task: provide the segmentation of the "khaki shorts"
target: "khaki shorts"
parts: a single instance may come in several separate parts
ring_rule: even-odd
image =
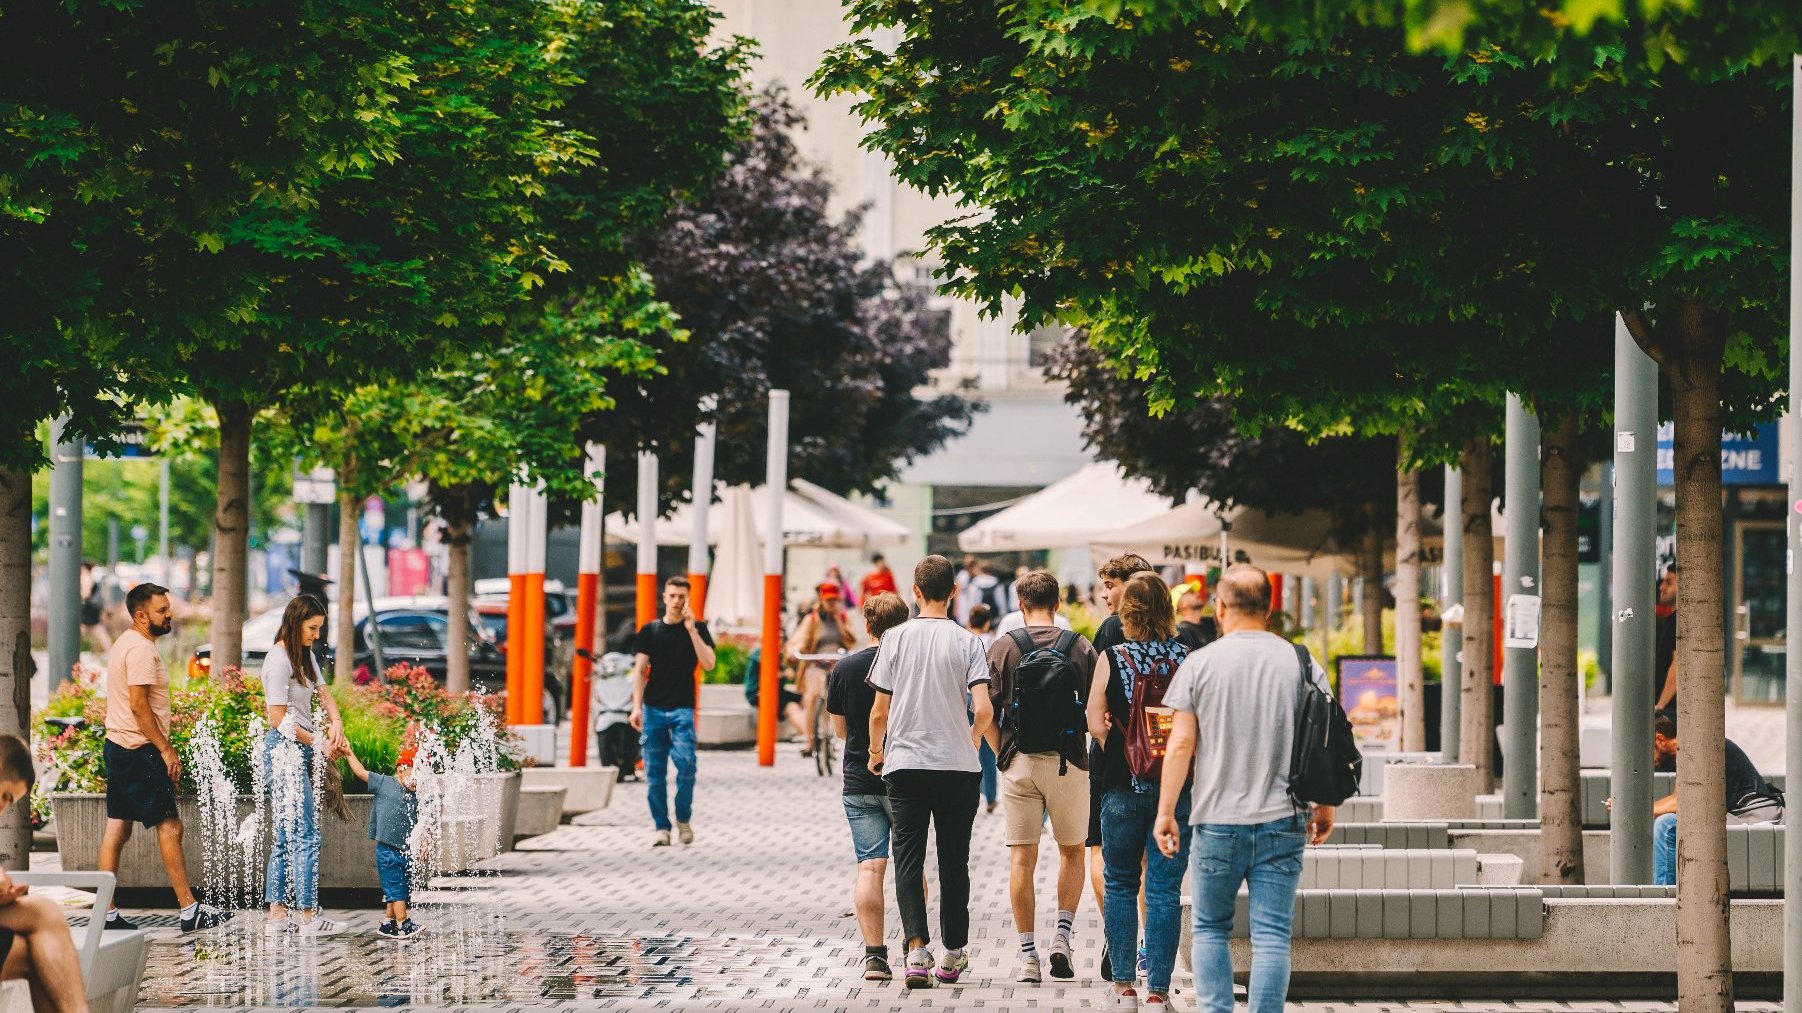
[[[1060,846],[1081,846],[1088,838],[1090,784],[1088,773],[1072,763],[1059,775],[1061,759],[1056,753],[1018,754],[1000,774],[1002,802],[1005,820],[1005,843],[1010,846],[1039,843],[1045,814],[1049,813],[1053,837]]]

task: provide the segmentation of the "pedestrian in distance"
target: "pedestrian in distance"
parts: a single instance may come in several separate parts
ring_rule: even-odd
[[[686,577],[676,576],[666,580],[663,593],[664,616],[642,626],[635,638],[635,683],[630,725],[640,732],[647,791],[647,802],[655,829],[653,847],[668,847],[671,841],[667,771],[672,761],[676,769],[675,829],[683,846],[693,843],[692,801],[697,772],[695,728],[696,666],[707,672],[717,663],[712,638],[706,624],[697,619],[689,603],[690,585]]]
[[[920,615],[888,632],[867,680],[877,694],[870,712],[869,769],[883,775],[893,814],[893,848],[896,866],[895,888],[906,944],[905,984],[910,988],[929,987],[933,979],[954,984],[969,967],[969,849],[981,775],[977,748],[993,717],[988,692],[971,692],[990,681],[989,667],[980,639],[950,620],[949,608],[955,589],[953,564],[943,556],[930,555],[916,565],[912,589]],[[931,951],[923,876],[928,829],[936,835],[941,904],[940,928],[946,951],[935,969]]]
[[[1087,705],[1089,731],[1103,746],[1101,826],[1107,900],[1104,914],[1113,984],[1106,998],[1110,1010],[1167,1009],[1180,929],[1180,895],[1187,853],[1163,854],[1152,834],[1160,808],[1165,802],[1186,818],[1190,794],[1186,779],[1165,780],[1164,754],[1172,719],[1166,695],[1189,651],[1176,637],[1176,623],[1169,588],[1155,573],[1139,572],[1124,583],[1117,599],[1124,640],[1098,655]],[[1144,887],[1143,939],[1145,990],[1143,1003],[1137,989],[1138,967],[1122,958],[1141,951],[1139,894]]]
[[[322,682],[312,649],[326,622],[326,608],[317,598],[302,594],[287,603],[273,648],[265,657],[261,672],[269,730],[265,733],[265,774],[273,823],[273,839],[265,870],[266,931],[274,934],[292,926],[308,935],[327,936],[344,932],[346,924],[322,915],[318,897],[319,867],[322,843],[314,787],[316,765],[329,763],[347,747],[335,701],[329,692],[319,692]],[[326,729],[315,728],[315,701],[329,720]],[[287,917],[290,904],[301,912],[298,920]]]
[[[416,937],[424,928],[410,918],[411,884],[410,867],[411,843],[417,819],[416,788],[413,772],[416,750],[410,746],[400,751],[394,775],[368,771],[347,745],[340,753],[353,773],[367,783],[373,798],[369,835],[376,843],[375,860],[384,903],[384,920],[376,932],[378,938],[403,942]]]
[[[1765,780],[1741,747],[1731,740],[1724,740],[1724,778],[1728,825],[1784,822],[1785,796]],[[1677,881],[1677,847],[1678,795],[1674,792],[1653,802],[1653,885],[1674,886]],[[1678,761],[1679,742],[1674,715],[1658,710],[1654,715],[1654,770],[1675,770]],[[1604,804],[1611,810],[1614,802],[1611,797]]]
[[[999,774],[996,755],[987,738],[979,746],[979,758],[982,765],[980,791],[986,814],[995,812],[999,804]],[[982,642],[985,652],[995,641],[998,635],[995,629],[994,613],[987,604],[978,604],[972,608],[969,628]],[[974,717],[973,710],[969,716],[973,723]]]
[[[864,980],[887,981],[892,979],[884,933],[883,887],[889,860],[893,815],[883,779],[869,769],[869,718],[877,693],[867,682],[884,634],[908,621],[908,608],[895,594],[883,593],[865,599],[861,611],[873,645],[847,655],[834,666],[829,678],[827,708],[835,734],[846,742],[843,766],[843,801],[858,866],[854,892],[854,908],[865,947]]]
[[[1058,855],[1056,932],[1048,950],[1051,975],[1062,980],[1074,977],[1073,938],[1075,913],[1082,892],[1089,797],[1087,736],[1084,703],[1095,668],[1094,648],[1078,634],[1054,623],[1059,590],[1056,578],[1046,571],[1030,571],[1015,582],[1026,625],[993,643],[989,649],[990,695],[997,720],[988,732],[987,743],[995,750],[1002,775],[1005,843],[1010,853],[1010,897],[1020,944],[1019,982],[1036,984],[1042,980],[1042,965],[1036,942],[1036,903],[1034,881],[1042,832],[1048,818]]]
[[[120,634],[109,651],[103,761],[106,780],[107,824],[100,844],[99,871],[116,873],[134,822],[156,831],[161,858],[180,909],[180,926],[183,933],[211,929],[230,919],[231,913],[200,902],[190,888],[182,845],[183,827],[176,804],[175,786],[180,780],[183,763],[168,738],[171,718],[169,680],[154,641],[173,631],[172,607],[167,587],[142,582],[127,593],[125,605],[133,626]],[[114,906],[106,914],[106,926],[112,929],[135,929]]]
[[[873,570],[864,576],[860,582],[861,600],[866,600],[879,594],[888,593],[899,595],[900,591],[892,571],[883,555],[879,553],[871,555]]]
[[[105,586],[96,563],[91,560],[84,560],[81,569],[81,599],[80,616],[82,631],[88,638],[94,650],[100,654],[110,651],[113,639],[105,624],[106,601]]]
[[[1177,636],[1193,653],[1219,638],[1219,626],[1214,619],[1205,615],[1206,597],[1197,585],[1191,583],[1180,586],[1177,604]]]
[[[1239,888],[1248,885],[1252,955],[1248,995],[1250,1013],[1281,1013],[1286,998],[1295,897],[1306,843],[1324,844],[1334,824],[1334,807],[1299,805],[1289,795],[1299,693],[1304,677],[1330,696],[1325,672],[1302,648],[1267,630],[1272,596],[1268,575],[1256,567],[1238,563],[1224,573],[1215,599],[1221,638],[1188,658],[1163,700],[1176,712],[1164,762],[1156,831],[1157,846],[1168,859],[1189,851],[1193,905],[1193,965],[1200,1013],[1230,1013],[1234,1006],[1232,961],[1228,946]],[[1186,815],[1175,789],[1192,779]]]
[[[1126,581],[1138,573],[1154,572],[1148,561],[1133,552],[1110,558],[1097,571],[1098,583],[1091,586],[1091,593],[1107,613],[1092,639],[1092,645],[1098,657],[1125,640],[1117,610]],[[1090,786],[1090,807],[1088,840],[1091,893],[1105,922],[1105,863],[1102,850],[1101,807],[1105,791],[1101,780],[1105,772],[1100,739],[1091,739],[1089,766]],[[1104,940],[1097,973],[1105,981],[1112,981],[1111,955]]]

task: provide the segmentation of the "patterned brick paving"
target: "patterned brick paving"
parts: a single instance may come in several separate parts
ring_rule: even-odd
[[[1093,966],[1101,929],[1086,897],[1078,922],[1079,980],[1026,987],[1011,983],[1015,944],[1008,910],[1000,815],[979,815],[975,843],[972,971],[965,984],[905,997],[899,985],[866,986],[858,973],[862,949],[849,910],[853,858],[835,782],[823,782],[785,746],[775,771],[760,770],[748,752],[703,752],[693,847],[652,848],[641,783],[619,785],[610,807],[498,859],[493,875],[441,881],[417,911],[428,932],[410,944],[375,939],[378,910],[333,912],[351,922],[351,934],[311,943],[264,936],[253,912],[202,938],[181,938],[165,918],[153,919],[151,964],[138,1009],[352,1007],[481,1010],[883,1010],[901,1008],[979,1010],[1081,1009],[1100,993]],[[1674,1008],[1656,1003],[1312,1002],[1291,1007],[1310,1011],[1445,1010],[1637,1010]],[[1045,855],[1039,873],[1041,920],[1051,921],[1052,857]],[[1179,971],[1178,1008],[1193,1007]],[[1743,1004],[1742,1009],[1777,1009],[1775,1005]],[[891,947],[897,923],[890,901]]]

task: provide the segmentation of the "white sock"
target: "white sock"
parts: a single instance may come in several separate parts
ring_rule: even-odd
[[[187,919],[195,917],[199,909],[200,905],[198,901],[196,901],[181,909],[180,915],[183,919]]]
[[[1019,933],[1020,945],[1020,950],[1023,957],[1037,959],[1037,953],[1034,933],[1030,932]]]
[[[1059,910],[1057,914],[1057,938],[1062,942],[1067,945],[1073,940],[1073,932],[1074,912],[1067,910]]]
[[[118,920],[121,916],[120,911],[116,908],[110,908],[107,912],[105,918],[106,922],[112,922]]]

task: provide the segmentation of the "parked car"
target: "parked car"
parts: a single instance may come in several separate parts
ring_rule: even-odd
[[[573,663],[575,654],[576,594],[554,578],[545,582],[545,662],[548,679],[553,671],[560,686],[573,685]],[[508,635],[508,609],[510,602],[510,589],[508,579],[479,579],[473,583],[471,602],[481,618],[482,624],[504,651]]]
[[[390,596],[375,599],[376,634],[386,663],[408,662],[424,666],[441,684],[445,679],[449,622],[447,599],[442,596]],[[487,694],[505,694],[506,685],[506,654],[486,632],[474,607],[469,614],[469,660],[471,689]],[[279,634],[282,610],[276,609],[253,618],[243,627],[243,655],[246,669],[258,668]],[[566,678],[560,678],[548,663],[543,696],[546,721],[560,721],[568,698]],[[359,603],[354,613],[355,633],[352,649],[355,665],[375,669],[374,653],[368,641],[369,621],[366,607]],[[189,675],[205,675],[211,668],[210,644],[201,644],[189,660]],[[319,650],[322,671],[330,675],[335,661],[336,645],[323,645]],[[326,630],[328,637],[336,628],[336,605],[331,605]]]

